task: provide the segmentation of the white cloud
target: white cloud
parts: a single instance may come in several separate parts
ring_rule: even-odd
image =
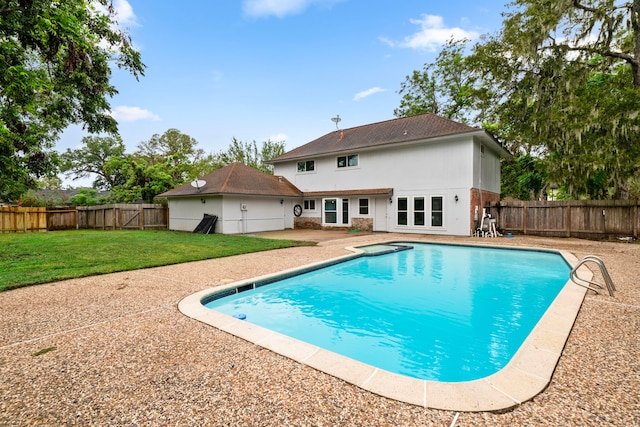
[[[289,138],[290,137],[286,134],[282,133],[278,133],[278,134],[273,135],[268,138],[271,142],[278,142],[287,141]]]
[[[310,6],[315,4],[329,7],[338,2],[344,0],[243,0],[243,10],[246,15],[253,17],[265,17],[273,15],[279,18],[289,15],[300,13]]]
[[[116,0],[112,3],[116,12],[117,19],[120,26],[130,25],[135,26],[139,25],[137,21],[137,18],[130,3],[126,0]]]
[[[464,39],[473,39],[479,37],[479,33],[474,31],[470,31],[457,27],[446,27],[441,16],[423,14],[421,19],[411,19],[410,22],[416,25],[420,25],[420,30],[412,35],[406,37],[401,41],[395,41],[381,36],[381,41],[393,47],[398,47],[416,49],[424,49],[434,51],[440,46],[444,44],[451,39],[459,40]]]
[[[374,87],[360,92],[355,95],[353,99],[354,101],[358,101],[362,99],[381,92],[385,92],[386,90],[379,87]]]
[[[133,122],[141,120],[145,120],[149,119],[155,121],[159,121],[160,117],[148,110],[137,107],[123,106],[119,106],[112,110],[110,114],[114,119],[120,122]]]
[[[246,14],[250,16],[258,17],[274,15],[280,18],[284,17],[286,15],[298,13],[305,9],[314,0],[244,0],[243,5],[243,9]]]

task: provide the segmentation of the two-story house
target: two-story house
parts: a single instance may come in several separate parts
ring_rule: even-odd
[[[225,197],[230,201],[225,211],[219,210],[221,233],[251,232],[290,228],[349,228],[372,231],[457,235],[472,235],[478,217],[487,203],[500,200],[500,159],[510,155],[487,131],[472,127],[428,113],[414,117],[402,118],[345,129],[338,129],[271,160],[275,176],[264,175],[262,179],[241,176],[252,173],[240,165],[214,172],[202,180],[221,182],[225,178],[231,181],[230,169],[235,169],[234,181],[244,190],[227,191],[221,187],[196,191],[187,185],[160,195],[169,199],[170,228],[179,229],[173,212],[178,210],[183,218],[188,212],[175,202],[197,195],[204,202],[206,197],[218,198],[222,208]],[[269,192],[259,191],[267,182],[271,183]],[[193,221],[187,221],[188,227],[195,228]],[[194,211],[202,217],[204,209]]]

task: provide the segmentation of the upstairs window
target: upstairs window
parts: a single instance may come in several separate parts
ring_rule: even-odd
[[[314,171],[315,169],[315,161],[313,160],[309,160],[305,161],[301,161],[297,162],[297,171],[300,172],[307,172]]]
[[[357,167],[359,163],[358,155],[356,154],[351,154],[353,155],[341,156],[337,157],[337,168]]]

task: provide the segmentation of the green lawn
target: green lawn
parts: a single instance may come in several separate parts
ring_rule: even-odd
[[[85,230],[24,233],[0,233],[0,291],[26,286],[79,277],[145,268],[275,249],[279,248],[314,244],[314,243],[283,240],[275,240],[233,235],[206,235],[182,232],[160,231],[135,231],[131,230],[113,231]]]

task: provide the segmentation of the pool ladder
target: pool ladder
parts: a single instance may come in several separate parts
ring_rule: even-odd
[[[604,289],[603,285],[593,281],[581,278],[578,276],[577,271],[580,267],[588,262],[592,262],[597,264],[603,277],[610,296],[614,296],[615,286],[612,280],[602,259],[594,255],[587,255],[572,269],[570,277],[573,282],[595,292],[596,294],[600,294],[599,289]],[[587,283],[580,283],[579,281]]]

